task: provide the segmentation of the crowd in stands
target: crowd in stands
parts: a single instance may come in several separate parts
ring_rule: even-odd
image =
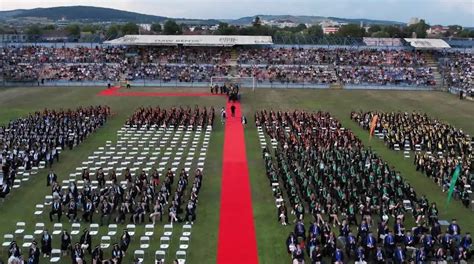
[[[41,112],[37,112],[23,118],[19,118],[11,121],[7,124],[0,127],[0,163],[2,167],[2,172],[3,178],[0,193],[0,197],[4,198],[10,191],[14,183],[20,168],[25,171],[29,171],[34,167],[38,167],[41,162],[45,162],[45,167],[51,167],[54,162],[59,160],[59,152],[63,149],[67,148],[71,149],[82,142],[92,133],[97,129],[104,125],[110,113],[110,108],[106,106],[92,106],[88,107],[81,107],[76,109],[60,110],[52,110],[46,109]]]
[[[127,75],[129,79],[161,80],[166,82],[170,81],[189,82],[210,82],[212,76],[227,76],[230,70],[230,66],[224,65],[200,65],[196,64],[186,65],[165,65],[149,64],[143,65],[134,66],[127,68]]]
[[[230,67],[223,65],[199,65],[195,64],[187,65],[173,65],[151,64],[103,64],[97,63],[95,64],[42,64],[39,69],[31,65],[18,65],[12,68],[6,69],[5,73],[8,80],[15,81],[29,80],[35,81],[39,79],[43,82],[60,80],[65,81],[119,81],[123,78],[130,80],[160,80],[164,82],[176,81],[183,82],[209,82],[213,76],[223,76],[228,75]]]
[[[272,65],[268,66],[240,66],[239,69],[240,76],[245,77],[255,77],[256,81],[261,82],[269,81],[270,82],[293,83],[322,83],[326,84],[333,83],[337,81],[334,71],[329,70],[327,66],[292,65],[279,66]]]
[[[160,80],[164,82],[176,81],[183,82],[209,82],[213,76],[224,76],[228,75],[230,67],[223,65],[174,65],[148,64],[51,64],[42,64],[39,69],[31,65],[18,65],[13,68],[6,69],[5,73],[8,80],[15,81],[29,80],[34,81],[41,79],[43,82],[60,80],[65,81],[120,81],[122,78],[130,80]]]
[[[424,86],[432,86],[436,84],[431,68],[422,68],[400,67],[393,68],[387,67],[382,67],[362,66],[358,67],[350,66],[336,66],[333,71],[327,66],[293,65],[272,65],[268,66],[240,66],[239,69],[240,76],[245,77],[255,77],[258,82],[263,82],[267,81],[271,82],[292,83],[309,83],[328,84],[338,82],[345,84],[353,84],[358,85],[362,84],[371,85],[401,85]]]
[[[406,67],[362,67],[345,66],[341,67],[336,67],[336,74],[341,83],[346,84],[358,84],[399,85],[431,86],[436,85],[433,73],[431,68],[426,68],[422,67],[418,68]]]
[[[391,167],[370,149],[364,148],[361,141],[349,130],[342,127],[340,123],[325,112],[310,113],[297,111],[289,112],[265,111],[256,112],[255,118],[257,126],[261,126],[269,137],[278,143],[274,153],[265,148],[263,153],[267,175],[273,187],[274,195],[280,200],[275,218],[283,225],[290,224],[290,212],[294,217],[295,228],[286,241],[286,247],[294,263],[303,263],[309,258],[312,264],[331,258],[333,263],[344,263],[352,261],[359,261],[369,263],[385,263],[390,260],[396,263],[405,263],[412,258],[417,264],[431,259],[460,261],[470,259],[472,252],[472,240],[469,233],[462,234],[461,229],[454,219],[447,229],[442,228],[438,219],[438,210],[435,203],[430,203],[426,197],[417,195],[414,189]],[[416,225],[410,229],[408,223],[411,214]],[[311,225],[305,225],[307,215],[310,217]],[[288,209],[285,201],[289,202],[290,208]],[[339,234],[332,229],[339,228]],[[394,223],[392,229],[388,222]]]
[[[121,63],[125,61],[132,61],[135,59],[149,63],[172,63],[221,64],[230,59],[230,49],[205,47],[201,48],[195,47],[188,47],[184,48],[176,47],[154,47],[138,48],[111,46],[81,47],[53,47],[35,46],[15,47],[0,47],[0,58],[5,64],[12,65],[24,63]]]
[[[446,57],[447,59],[441,63],[440,67],[446,81],[446,85],[449,87],[453,87],[472,91],[474,88],[474,54],[472,53],[450,52],[440,56]]]
[[[8,47],[0,49],[0,58],[3,62],[1,72],[5,79],[11,81],[34,81],[38,80],[49,81],[61,80],[68,81],[118,81],[125,77],[129,79],[149,79],[167,81],[191,82],[202,81],[209,82],[211,77],[217,75],[228,75],[229,67],[225,65],[230,57],[230,50],[219,48],[188,48],[168,47],[136,49],[121,47],[103,47],[87,48],[83,47],[71,48],[54,48],[37,46],[39,47]]]
[[[302,64],[321,65],[327,64],[338,65],[369,66],[413,67],[416,66],[424,66],[426,63],[420,52],[403,50],[383,50],[361,49],[326,49],[320,48],[316,49],[300,48],[257,48],[249,49],[243,48],[239,50],[238,64],[242,64],[287,65],[298,65]]]
[[[26,47],[4,47],[0,48],[0,59],[7,65],[13,65],[25,63],[104,63],[117,63],[122,62],[125,58],[126,49],[115,47],[97,47],[93,48],[89,47],[76,47],[72,48],[62,47],[24,46]]]
[[[131,80],[152,80],[188,82],[209,82],[212,76],[227,76],[231,74],[231,48],[221,47],[117,47],[107,46],[64,48],[33,46],[35,47],[0,47],[0,58],[3,62],[0,68],[0,73],[6,81],[109,81],[116,82],[127,78]],[[430,86],[439,85],[435,81],[433,70],[428,65],[422,52],[406,50],[360,49],[338,48],[333,49],[317,48],[237,48],[237,56],[238,72],[245,77],[255,76],[260,82],[310,83],[325,84],[335,82],[345,84],[362,85],[367,84],[388,85]],[[440,60],[440,70],[448,86],[464,89],[472,89],[474,82],[472,73],[473,53],[447,52],[439,53],[438,57],[447,59]]]
[[[146,60],[145,56],[149,56],[147,62],[160,63],[176,63],[180,64],[184,63],[191,64],[226,64],[230,60],[231,56],[231,48],[207,47],[187,47],[183,48],[175,47],[160,47],[158,48],[154,47],[152,48],[146,48],[142,51],[140,51],[140,54],[144,54],[143,59]]]
[[[382,134],[386,145],[391,149],[395,149],[397,145],[401,149],[408,147],[411,151],[416,151],[414,162],[417,170],[424,173],[433,180],[446,191],[449,187],[453,173],[457,165],[461,165],[461,175],[456,185],[455,195],[460,198],[467,208],[471,203],[470,190],[467,186],[474,186],[474,171],[472,138],[467,135],[461,130],[439,120],[431,118],[425,114],[415,112],[411,113],[393,112],[352,112],[350,117],[365,129],[369,131],[371,121],[374,115],[378,115],[378,119],[375,129],[375,133]]]

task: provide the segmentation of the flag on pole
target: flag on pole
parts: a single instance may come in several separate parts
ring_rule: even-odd
[[[375,129],[378,119],[378,115],[374,115],[372,118],[370,126],[370,130],[369,134],[371,138],[372,137],[374,133]]]
[[[451,180],[449,189],[448,194],[447,203],[446,201],[446,205],[447,207],[450,202],[455,188],[455,187],[461,171],[461,164],[459,163],[456,167],[455,171],[454,172]]]

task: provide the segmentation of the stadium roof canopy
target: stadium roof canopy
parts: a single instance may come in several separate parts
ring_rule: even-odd
[[[405,41],[409,43],[412,47],[419,49],[438,49],[451,48],[449,44],[445,41],[441,39],[425,39],[409,38],[405,38]]]
[[[259,36],[223,35],[127,35],[116,39],[104,42],[105,44],[118,45],[164,46],[174,46],[178,45],[191,46],[223,46],[246,45],[273,45],[272,36]]]

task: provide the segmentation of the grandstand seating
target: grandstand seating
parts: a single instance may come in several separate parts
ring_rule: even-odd
[[[339,83],[352,86],[378,85],[388,87],[408,86],[413,87],[443,87],[443,85],[454,88],[469,89],[474,81],[472,75],[472,54],[462,53],[456,51],[435,53],[435,57],[439,58],[440,68],[433,62],[431,54],[407,49],[358,49],[330,47],[324,48],[315,47],[311,48],[278,47],[272,48],[240,48],[236,49],[216,48],[211,49],[152,47],[146,50],[130,48],[97,48],[92,50],[85,48],[68,49],[58,48],[15,48],[7,47],[2,49],[4,56],[0,55],[6,62],[4,69],[5,80],[11,82],[19,81],[58,82],[73,84],[77,82],[103,83],[110,82],[114,83],[127,78],[137,85],[169,83],[187,85],[201,84],[205,85],[210,83],[212,77],[234,75],[238,73],[244,77],[255,76],[261,86],[279,87],[275,83],[299,84],[316,87],[322,84]],[[83,56],[88,52],[92,52],[92,56],[88,57]],[[135,54],[135,57],[128,57],[124,54]]]

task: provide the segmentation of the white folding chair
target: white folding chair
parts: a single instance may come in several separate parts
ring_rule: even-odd
[[[19,179],[15,179],[12,187],[14,188],[12,189],[16,189],[20,188],[21,184],[21,180]]]
[[[13,234],[6,234],[2,237],[4,238],[2,243],[2,247],[9,247],[14,238]]]
[[[165,225],[164,226],[164,235],[167,236],[171,236],[172,234],[173,229],[173,225],[171,224],[167,224]]]
[[[73,236],[78,235],[80,233],[81,225],[80,223],[73,223],[71,226],[71,230],[70,234]]]
[[[45,224],[43,223],[36,223],[35,226],[34,235],[40,235],[44,232]]]
[[[182,235],[187,237],[191,236],[191,233],[192,225],[186,224],[184,226],[183,224],[182,231]]]
[[[25,222],[17,222],[16,226],[15,235],[21,235],[23,234],[25,230],[26,224]]]
[[[108,249],[110,247],[111,241],[111,237],[109,236],[102,236],[101,239],[100,245],[101,249]]]
[[[188,237],[183,237],[185,236],[181,237],[180,236],[179,248],[182,250],[187,250],[189,248],[189,244],[190,238]]]
[[[117,232],[117,224],[109,224],[108,227],[108,236],[115,236]]]
[[[29,248],[34,240],[34,239],[33,235],[24,235],[23,240],[23,242],[22,247],[25,248]]]
[[[53,201],[53,196],[51,195],[47,195],[46,194],[45,199],[44,205],[47,206],[51,205]]]
[[[30,176],[30,173],[26,172],[21,176],[23,176],[21,180],[24,182],[28,181]]]
[[[162,236],[160,239],[160,249],[165,249],[165,250],[169,248],[170,241],[170,237],[166,236]]]
[[[62,223],[55,223],[53,226],[53,230],[52,234],[54,235],[58,235],[62,233],[63,227]]]
[[[98,234],[99,232],[99,225],[94,223],[92,223],[91,225],[90,223],[89,234],[92,236],[94,236]]]
[[[148,224],[146,225],[145,226],[145,236],[149,236],[149,237],[153,236],[154,232],[154,225],[152,224]]]
[[[41,216],[43,214],[44,208],[44,204],[36,204],[35,209],[34,215],[37,216]]]
[[[150,245],[150,237],[146,236],[142,236],[141,238],[140,236],[140,249],[148,249]]]
[[[127,231],[128,229],[128,233],[132,238],[135,234],[135,230],[136,228],[135,224],[128,224],[126,227]]]
[[[166,254],[166,251],[161,250],[157,250],[156,252],[155,250],[155,263],[158,263],[160,260],[163,264],[164,263]]]
[[[145,251],[143,250],[135,250],[134,253],[134,257],[138,259],[140,263],[144,261],[145,253]]]
[[[50,262],[52,263],[56,263],[60,262],[61,258],[61,250],[59,249],[52,249],[51,254]]]
[[[176,259],[177,259],[179,264],[184,264],[186,260],[186,251],[180,250],[176,252]]]

